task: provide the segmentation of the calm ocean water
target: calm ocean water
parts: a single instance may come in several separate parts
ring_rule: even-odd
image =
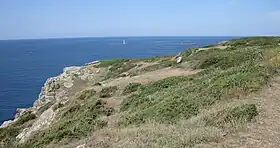
[[[30,107],[36,99],[46,79],[50,77],[55,76],[62,72],[63,68],[67,66],[79,65],[96,60],[118,58],[132,58],[147,57],[159,55],[175,54],[187,48],[207,45],[234,38],[235,37],[121,37],[117,38],[88,38],[66,39],[53,39],[31,40],[5,40],[0,41],[0,124],[5,120],[13,118],[16,108],[21,108]],[[194,42],[197,44],[188,45],[181,42]],[[127,44],[122,44],[123,40],[126,40]]]

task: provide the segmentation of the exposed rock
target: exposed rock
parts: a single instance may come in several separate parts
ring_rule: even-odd
[[[27,112],[25,111],[29,110],[25,108],[18,108],[17,107],[16,112],[15,118],[17,118],[21,116]]]
[[[2,125],[1,124],[0,128],[5,128],[9,126],[15,122],[14,120],[7,120],[9,121],[4,121]]]
[[[34,132],[39,130],[40,129],[47,128],[52,122],[55,116],[55,112],[51,109],[53,108],[50,108],[44,112],[43,113],[38,119],[38,120],[35,121],[31,127],[27,128],[26,128],[15,138],[19,139],[19,142],[22,143],[26,141],[32,134]]]
[[[87,144],[83,144],[76,147],[77,148],[86,148],[85,145]]]
[[[96,65],[100,63],[99,61],[95,61],[87,63],[84,65]]]
[[[33,103],[33,107],[26,109],[17,109],[14,120],[5,121],[0,127],[1,128],[7,127],[11,125],[16,121],[23,115],[24,115],[26,111],[31,111],[38,116],[36,121],[29,127],[24,129],[17,137],[20,143],[22,143],[28,139],[33,133],[37,131],[48,127],[53,121],[56,115],[56,111],[53,111],[53,106],[59,103],[62,104],[66,104],[76,91],[80,91],[85,85],[86,83],[93,84],[99,79],[95,76],[100,72],[100,68],[96,68],[92,66],[73,66],[64,68],[63,73],[55,77],[48,78],[44,84],[39,95],[37,100]],[[96,61],[86,65],[90,65],[98,63]],[[83,84],[82,87],[78,85]],[[99,78],[102,79],[102,77]]]
[[[72,80],[68,81],[67,81],[63,83],[64,87],[69,88],[70,88],[74,85]]]
[[[181,63],[182,61],[182,56],[179,56],[177,59],[177,64]]]
[[[129,76],[129,73],[127,72],[123,72],[125,73],[120,74],[120,77],[125,77]]]
[[[87,81],[90,75],[91,74],[85,73],[84,75],[80,76],[81,80],[86,81]]]

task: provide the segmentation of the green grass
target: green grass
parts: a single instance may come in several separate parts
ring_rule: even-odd
[[[252,46],[277,46],[280,42],[280,38],[278,37],[245,37],[247,38],[235,39],[233,40],[225,43],[225,45],[233,46],[237,47]]]
[[[171,59],[176,55],[163,55],[161,56],[155,56],[146,58],[134,59],[134,61],[135,61],[138,62],[136,61],[150,62],[158,62],[167,60]]]
[[[278,47],[272,47],[268,46],[260,47],[245,47],[233,47],[221,50],[213,49],[197,52],[186,58],[187,61],[195,63],[193,68],[199,69],[202,68],[205,70],[192,76],[178,77],[172,77],[164,79],[154,83],[142,86],[140,88],[136,93],[126,98],[123,102],[121,107],[121,111],[125,111],[129,112],[121,118],[119,125],[138,125],[145,122],[154,121],[161,123],[175,123],[181,119],[187,119],[198,114],[199,110],[217,103],[222,100],[232,101],[235,99],[239,99],[251,93],[259,90],[268,83],[271,78],[276,74],[277,67],[275,65],[280,65],[279,57],[280,53]]]
[[[129,61],[129,59],[114,59],[112,60],[103,60],[99,62],[101,63],[96,66],[98,67],[108,67],[114,65],[122,64]]]

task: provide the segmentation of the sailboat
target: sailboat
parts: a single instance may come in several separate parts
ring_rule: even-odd
[[[123,44],[126,44],[126,42],[127,41],[123,40]]]

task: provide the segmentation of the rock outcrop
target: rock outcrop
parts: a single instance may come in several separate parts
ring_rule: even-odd
[[[96,62],[88,64],[85,66],[76,66],[68,67],[64,68],[63,73],[55,77],[48,78],[42,88],[37,100],[34,102],[32,107],[28,109],[22,109],[24,108],[17,109],[16,114],[14,120],[5,121],[0,127],[0,128],[4,128],[10,126],[20,118],[26,111],[30,111],[37,116],[36,120],[34,121],[32,125],[24,129],[17,137],[20,143],[25,141],[35,132],[44,128],[47,128],[55,119],[57,111],[53,110],[53,106],[59,103],[64,104],[73,97],[76,92],[78,92],[86,87],[90,84],[94,84],[99,81],[102,77],[97,75],[100,73],[100,69],[93,66]]]

